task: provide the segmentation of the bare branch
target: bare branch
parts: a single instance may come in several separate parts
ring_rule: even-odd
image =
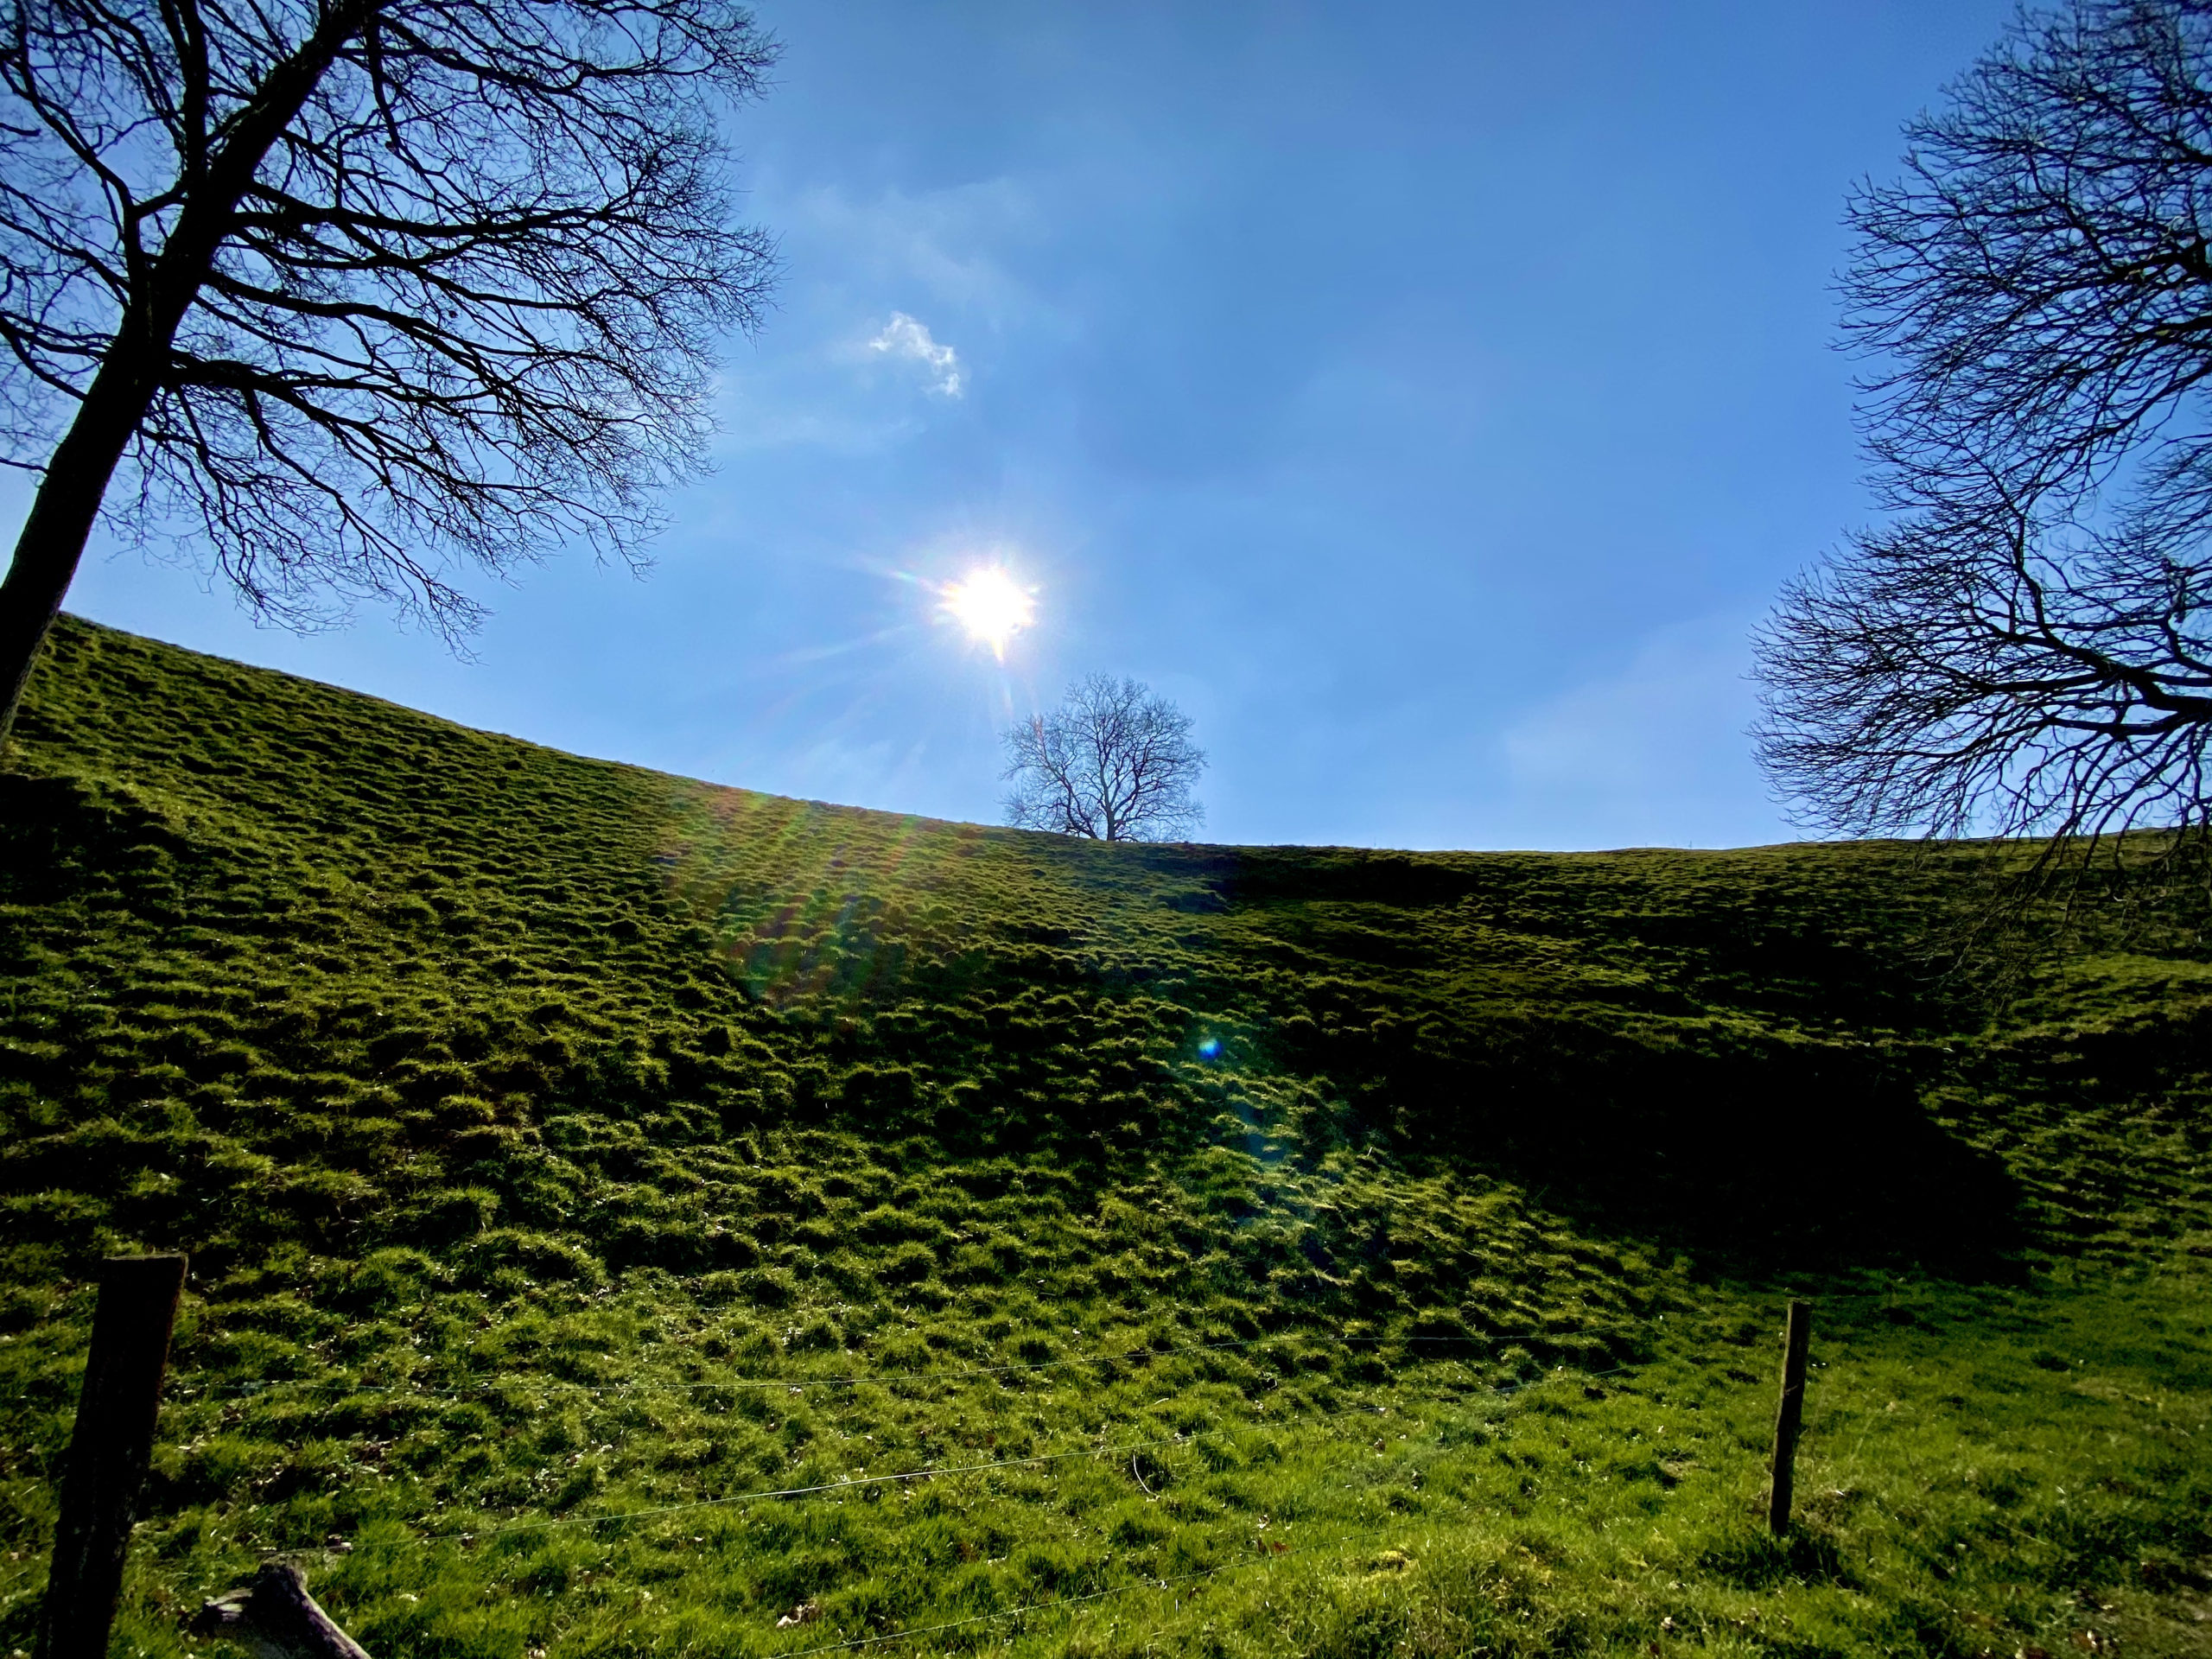
[[[1896,512],[1790,586],[1758,643],[1765,709],[1758,736],[1767,772],[1807,823],[1851,834],[2040,835],[2083,849],[2133,830],[2174,830],[2178,849],[2212,824],[2203,773],[2212,715],[2212,7],[2206,0],[2079,0],[2064,12],[2026,14],[1932,113],[1913,123],[1902,177],[1860,190],[1850,207],[1858,251],[1844,285],[1850,334],[1878,366],[1866,385],[1866,429],[1881,499]]]

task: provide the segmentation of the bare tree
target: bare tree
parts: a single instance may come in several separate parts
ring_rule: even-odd
[[[2039,834],[2084,852],[2132,827],[2179,829],[2185,847],[2209,821],[2204,753],[2212,713],[2212,429],[2203,383],[2212,368],[2212,4],[2204,0],[2081,0],[2060,14],[2028,14],[1949,92],[1947,107],[1912,123],[1902,178],[1859,193],[1849,211],[1859,244],[1845,285],[1850,334],[1883,365],[1865,405],[1876,481],[1891,516],[1789,587],[1758,642],[1766,710],[1758,734],[1764,766],[1811,822],[1850,833]]]
[[[1058,709],[1007,729],[1003,737],[1008,761],[1003,778],[1013,785],[1005,804],[1010,824],[1108,841],[1178,839],[1203,823],[1203,809],[1191,792],[1206,758],[1190,741],[1191,718],[1135,680],[1096,674],[1071,686]]]
[[[654,524],[654,493],[698,467],[713,349],[727,328],[755,323],[774,262],[766,235],[730,221],[721,131],[730,105],[760,92],[775,48],[732,0],[12,0],[0,52],[0,455],[40,480],[0,594],[0,736],[101,512],[128,534],[172,538],[211,563],[257,611],[294,626],[329,621],[364,598],[391,600],[454,636],[480,614],[454,582],[465,566],[505,573],[572,537],[632,563]]]

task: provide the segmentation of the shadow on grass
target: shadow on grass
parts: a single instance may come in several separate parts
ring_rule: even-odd
[[[1826,1584],[1846,1589],[1860,1587],[1844,1560],[1839,1542],[1833,1535],[1800,1522],[1779,1537],[1747,1525],[1713,1533],[1696,1554],[1696,1566],[1701,1570],[1745,1589],[1767,1590],[1789,1583]]]
[[[1227,914],[1214,971],[1267,1033],[1258,1044],[1268,1065],[1325,1082],[1345,1109],[1305,1138],[1385,1141],[1405,1155],[1452,1160],[1522,1185],[1586,1229],[1692,1249],[1718,1270],[1754,1273],[1902,1265],[1967,1279],[2011,1278],[2026,1234],[2017,1185],[2001,1162],[1948,1132],[1920,1103],[1942,1061],[1936,1046],[1890,1033],[1945,1027],[1955,1014],[1911,949],[1929,913],[1905,876],[1925,877],[1901,850],[1872,845],[1809,880],[1804,849],[1561,856],[1357,854],[1319,849],[1147,849],[1136,858],[1193,886],[1174,907],[1198,913],[1211,893]],[[1733,1001],[1786,1011],[1774,1024],[1703,1002],[1725,982]],[[1336,952],[1327,976],[1301,975],[1297,952],[1326,942]],[[1871,1037],[1816,1034],[1847,1019]]]
[[[1567,1027],[1525,1033],[1518,1049],[1452,1073],[1433,1069],[1406,1091],[1396,1124],[1415,1145],[1472,1161],[1535,1192],[1543,1202],[1596,1230],[1630,1234],[1697,1251],[1721,1266],[1755,1272],[1905,1264],[1959,1278],[2008,1277],[2024,1235],[2015,1180],[1999,1160],[1948,1135],[1921,1106],[1912,1080],[1874,1054],[1832,1045],[1770,1041],[1701,1050]]]

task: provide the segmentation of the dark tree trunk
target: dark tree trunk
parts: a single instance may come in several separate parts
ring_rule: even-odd
[[[0,743],[10,734],[34,664],[73,582],[108,484],[151,399],[152,387],[145,376],[129,374],[111,359],[97,377],[73,423],[51,458],[16,543],[6,578],[0,584]]]

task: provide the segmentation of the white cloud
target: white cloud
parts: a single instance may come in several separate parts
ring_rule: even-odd
[[[923,364],[932,375],[932,390],[950,397],[961,397],[963,389],[963,374],[957,353],[951,346],[937,342],[925,325],[904,312],[893,312],[890,323],[868,344],[873,351]]]

